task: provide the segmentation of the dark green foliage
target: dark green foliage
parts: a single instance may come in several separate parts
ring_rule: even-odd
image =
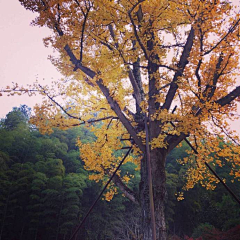
[[[22,126],[20,127],[26,126],[30,115],[31,110],[26,105],[22,105],[18,108],[13,108],[13,110],[7,114],[5,119],[2,122],[2,126],[7,129],[10,130],[16,129],[20,125]]]
[[[68,240],[96,198],[103,187],[101,183],[96,183],[88,180],[88,173],[84,169],[84,165],[79,156],[79,152],[76,146],[76,139],[80,136],[85,142],[94,141],[95,136],[82,126],[63,131],[57,130],[50,136],[43,136],[28,123],[29,109],[25,106],[13,109],[1,122],[0,129],[0,240]],[[220,239],[221,232],[228,236],[232,233],[238,236],[236,227],[240,222],[240,208],[220,184],[215,191],[207,191],[198,185],[184,194],[185,199],[179,202],[176,199],[176,193],[180,191],[184,184],[184,177],[187,167],[178,164],[176,160],[187,156],[185,151],[188,147],[185,143],[181,148],[173,150],[167,159],[167,181],[168,199],[166,205],[166,216],[169,235],[182,236],[187,235],[196,238],[202,236],[207,239]],[[118,193],[110,203],[104,200],[99,202],[78,234],[76,240],[128,240],[141,239],[140,232],[140,208]],[[121,167],[121,174],[135,175],[129,183],[129,187],[138,192],[139,175],[135,165],[129,162]],[[226,165],[225,168],[215,168],[220,176],[226,179],[227,183],[236,193],[240,192],[239,182],[232,183],[228,174],[229,170]]]
[[[166,214],[169,233],[172,235],[184,236],[185,235],[196,237],[196,238],[201,236],[202,229],[206,226],[214,227],[222,231],[226,231],[240,223],[240,209],[239,205],[231,196],[221,184],[218,184],[214,191],[208,190],[198,185],[186,192],[184,192],[184,200],[180,201],[177,201],[174,195],[182,189],[185,180],[184,176],[187,166],[183,166],[177,163],[175,159],[180,159],[186,156],[185,150],[188,146],[184,143],[182,147],[177,149],[174,149],[167,159],[167,178],[168,200],[166,207]],[[233,184],[231,181],[232,178],[229,174],[229,169],[226,165],[224,168],[216,168],[215,170],[219,175],[220,177],[225,179],[228,186],[240,197],[239,193],[240,191],[240,184],[236,180]]]
[[[82,165],[77,149],[68,149],[68,142],[74,141],[70,137],[64,141],[59,140],[64,138],[60,136],[67,133],[58,131],[60,138],[54,136],[42,136],[28,124],[28,110],[25,106],[20,108],[15,108],[1,121],[0,134],[0,189],[1,193],[0,202],[0,239],[17,239],[21,240],[26,239],[62,239],[70,236],[71,232],[78,222],[82,212],[82,207],[81,200],[86,183],[87,175],[84,170],[78,170]],[[67,169],[63,164],[66,163]]]

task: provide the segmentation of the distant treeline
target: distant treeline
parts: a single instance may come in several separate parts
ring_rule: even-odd
[[[88,173],[84,168],[84,164],[81,160],[79,151],[76,145],[76,139],[80,136],[81,140],[86,142],[94,141],[95,136],[84,127],[77,127],[64,131],[56,130],[50,135],[41,135],[35,127],[28,122],[31,109],[24,105],[19,108],[15,108],[0,122],[0,240],[67,240],[71,235],[101,190],[103,183],[96,183],[88,179]],[[209,232],[217,237],[221,231],[228,232],[240,223],[240,208],[220,184],[215,191],[208,191],[198,185],[184,194],[184,200],[178,202],[176,195],[182,188],[185,182],[184,176],[188,167],[180,164],[175,160],[185,158],[187,146],[183,146],[171,152],[167,160],[167,180],[168,198],[166,212],[169,237],[174,235],[184,238],[184,236],[200,237]],[[105,200],[100,201],[87,220],[84,226],[77,235],[76,240],[128,240],[141,239],[139,231],[139,208],[119,193],[109,202]],[[139,173],[133,163],[127,163],[121,167],[122,173],[127,172],[135,176],[129,183],[129,188],[138,189]],[[240,192],[240,182],[231,182],[228,166],[223,167],[215,169],[219,174],[236,193]]]

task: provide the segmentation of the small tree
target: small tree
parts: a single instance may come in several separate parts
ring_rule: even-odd
[[[203,1],[195,0],[185,1],[149,0],[120,0],[116,1],[100,0],[19,0],[25,8],[39,14],[31,24],[38,26],[48,26],[52,31],[52,35],[44,40],[45,45],[53,47],[59,54],[58,58],[51,57],[52,62],[67,79],[56,81],[52,87],[36,85],[34,90],[40,91],[46,98],[42,105],[35,107],[36,116],[31,120],[45,132],[50,131],[51,127],[66,128],[84,123],[88,123],[98,139],[94,143],[88,144],[78,143],[87,169],[96,172],[91,178],[97,181],[104,178],[120,160],[120,155],[115,153],[123,147],[133,145],[136,158],[129,157],[127,161],[134,161],[139,165],[141,174],[139,193],[135,193],[126,186],[130,176],[117,175],[113,180],[126,197],[141,205],[142,217],[142,235],[144,240],[152,239],[152,229],[150,224],[149,189],[146,142],[150,144],[150,152],[153,196],[158,239],[165,240],[167,236],[164,212],[164,203],[166,199],[166,186],[165,163],[167,154],[187,137],[199,152],[197,156],[191,153],[189,158],[185,158],[184,163],[190,163],[187,188],[193,187],[198,180],[208,188],[213,188],[212,183],[216,181],[207,170],[204,164],[205,161],[211,162],[215,158],[220,167],[225,158],[232,163],[232,174],[238,177],[240,173],[234,168],[238,163],[239,150],[238,139],[229,129],[226,119],[233,118],[236,108],[236,102],[240,95],[240,86],[236,85],[239,67],[239,14],[234,13],[234,7],[230,2],[221,0],[209,0]],[[225,138],[224,133],[232,140],[233,144],[226,143],[223,149],[218,144]],[[111,189],[106,196],[110,200],[116,189]],[[101,127],[89,123],[103,120]],[[15,90],[26,91],[24,90],[15,86]],[[173,111],[175,104],[178,108]]]

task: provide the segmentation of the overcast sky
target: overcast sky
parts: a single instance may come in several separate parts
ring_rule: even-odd
[[[50,34],[50,31],[46,28],[31,27],[30,24],[35,15],[31,12],[24,9],[17,0],[0,0],[0,57],[0,88],[5,87],[13,82],[17,82],[20,85],[32,84],[38,77],[39,81],[47,82],[61,77],[55,68],[48,59],[48,55],[52,54],[52,49],[44,47],[42,39]],[[8,97],[4,96],[0,98],[0,118],[4,117],[12,108],[21,104],[25,104],[33,108],[36,102],[40,102],[42,98],[24,96],[18,97],[20,96]]]
[[[53,79],[55,80],[62,77],[47,58],[52,53],[52,49],[44,47],[42,39],[50,34],[50,31],[46,28],[30,27],[30,23],[34,18],[34,14],[24,9],[17,0],[0,0],[0,59],[0,88],[5,87],[13,82],[17,82],[20,85],[32,84],[37,78],[41,82],[49,82]],[[25,104],[32,108],[37,102],[42,102],[40,97],[17,96],[11,97],[2,96],[0,99],[0,118],[3,118],[12,108],[21,104]],[[234,129],[237,129],[240,135],[240,119],[232,124]],[[234,0],[234,2],[239,4],[239,0]],[[240,115],[240,108],[238,112]]]

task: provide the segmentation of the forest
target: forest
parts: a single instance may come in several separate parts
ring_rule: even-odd
[[[104,181],[97,182],[89,180],[90,172],[85,170],[85,165],[81,158],[81,154],[76,144],[79,135],[86,143],[95,141],[95,135],[83,126],[74,127],[67,130],[56,130],[50,135],[42,135],[33,124],[29,124],[30,109],[25,104],[20,107],[16,107],[1,120],[0,131],[0,240],[68,240],[103,187]],[[168,239],[181,240],[179,239],[234,240],[240,239],[240,210],[239,206],[219,183],[214,191],[204,188],[198,184],[192,189],[185,191],[181,200],[178,195],[182,190],[186,181],[187,165],[180,164],[181,160],[187,155],[186,151],[189,147],[183,143],[182,146],[173,150],[168,156],[166,161],[167,183],[166,219],[167,225]],[[140,211],[139,206],[135,204],[122,195],[120,191],[108,202],[104,196],[97,204],[84,225],[79,231],[75,239],[88,240],[130,240],[141,239],[140,222]],[[227,163],[222,169],[215,164],[215,170],[226,182],[235,193],[240,193],[240,184],[229,175],[229,167]],[[139,171],[133,163],[127,162],[121,168],[121,174],[129,173],[134,176],[130,180],[128,185],[132,190],[137,189],[140,176]]]

